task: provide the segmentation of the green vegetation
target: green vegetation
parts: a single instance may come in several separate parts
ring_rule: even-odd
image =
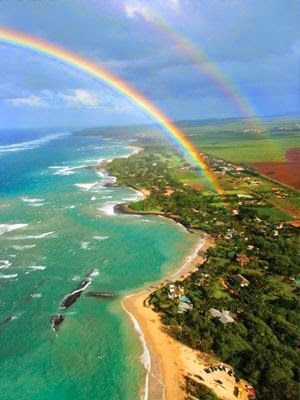
[[[144,190],[149,194],[146,199],[130,205],[133,210],[158,211],[179,221],[188,228],[200,229],[214,236],[216,246],[208,251],[206,261],[197,271],[180,283],[184,288],[184,292],[191,300],[194,309],[178,314],[179,299],[169,298],[167,286],[151,294],[151,303],[161,315],[171,335],[193,348],[206,352],[212,352],[223,361],[233,365],[237,378],[244,378],[254,385],[258,399],[265,400],[297,399],[298,390],[300,357],[299,348],[300,339],[299,292],[297,281],[300,272],[299,235],[297,229],[283,222],[293,219],[294,211],[299,204],[299,197],[296,192],[283,188],[260,177],[247,167],[240,168],[225,161],[208,156],[207,161],[211,168],[218,176],[225,193],[221,197],[214,192],[204,176],[196,169],[188,165],[177,150],[155,136],[150,139],[137,135],[138,143],[145,150],[127,159],[117,159],[103,166],[116,177],[118,184]],[[189,398],[212,400],[216,398],[212,391],[188,377],[185,384]],[[230,311],[234,322],[224,324],[210,314],[211,309]],[[234,134],[230,133],[226,140],[222,138],[224,147],[218,155],[224,157]],[[243,287],[233,278],[239,274],[247,281],[247,285]],[[190,132],[198,141],[199,127],[191,126]],[[246,139],[246,148],[250,142],[254,152],[259,145],[252,139]],[[284,136],[287,131],[278,130],[273,126],[273,135]],[[214,138],[210,133],[206,139],[207,149]],[[281,143],[295,140],[291,138],[282,138]],[[205,149],[205,144],[202,140],[200,149]],[[232,155],[237,147],[235,142]],[[234,132],[235,137],[240,133]]]
[[[193,143],[203,151],[213,156],[222,158],[228,161],[242,163],[273,161],[285,161],[285,151],[291,148],[299,146],[300,134],[299,126],[292,120],[276,119],[271,121],[264,120],[257,128],[250,123],[242,120],[226,120],[221,123],[212,122],[204,124],[196,123],[182,123],[182,129]]]
[[[299,240],[294,229],[290,227],[281,228],[279,236],[274,236],[275,225],[270,222],[255,222],[246,211],[239,216],[237,228],[243,227],[244,235],[239,230],[235,231],[233,240],[218,239],[216,247],[208,251],[208,259],[200,269],[182,282],[185,294],[190,298],[194,306],[193,310],[180,315],[175,301],[168,298],[168,288],[164,288],[154,293],[151,300],[157,311],[162,313],[164,321],[169,327],[169,332],[179,340],[196,349],[206,352],[213,351],[221,360],[234,366],[238,377],[246,378],[255,386],[258,399],[282,399],[283,392],[285,399],[297,399],[299,375],[298,366],[300,362],[298,347],[300,336],[299,298],[295,282],[291,278],[299,274],[299,256],[297,252]],[[236,322],[224,325],[216,318],[212,318],[209,312],[212,308],[220,310],[230,310]],[[249,287],[241,287],[231,277],[239,273],[249,281]],[[238,261],[238,254],[244,254],[247,258],[247,265],[242,266]]]

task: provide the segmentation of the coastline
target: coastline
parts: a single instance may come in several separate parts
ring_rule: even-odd
[[[166,284],[170,280],[182,280],[196,270],[200,264],[204,263],[207,249],[214,245],[213,238],[209,235],[197,230],[190,230],[191,233],[195,233],[199,235],[199,240],[193,249],[192,253],[188,255],[181,266],[176,270],[166,274],[163,278],[141,290],[125,296],[121,301],[121,305],[130,320],[142,346],[143,352],[139,358],[146,371],[145,381],[141,388],[142,394],[141,400],[183,400],[187,397],[184,388],[184,371],[181,357],[177,360],[175,356],[179,354],[177,346],[182,347],[183,345],[175,341],[171,336],[167,334],[158,314],[149,307],[145,307],[148,298],[155,289]],[[127,203],[120,203],[114,206],[114,214],[120,214],[143,215],[154,215],[170,219],[181,226],[182,228],[187,229],[176,216],[170,215],[157,211],[140,211],[131,209]],[[132,154],[121,157],[127,158],[145,149],[134,146],[130,146],[134,150]],[[140,193],[145,199],[149,194],[147,190],[140,190],[132,187],[130,188]],[[105,170],[105,165],[101,164],[96,166],[97,169]],[[192,355],[195,351],[184,346]],[[112,185],[118,187],[117,182]]]
[[[143,354],[148,353],[149,360],[146,364],[144,359],[141,360],[144,365],[146,372],[144,393],[142,399],[145,400],[182,400],[186,398],[186,393],[184,389],[184,377],[186,369],[181,354],[184,347],[184,353],[189,354],[189,357],[193,356],[194,351],[173,339],[167,332],[160,319],[160,315],[147,305],[147,300],[153,291],[170,280],[182,280],[197,269],[199,265],[205,261],[205,254],[208,248],[212,247],[214,244],[212,237],[206,234],[197,242],[192,252],[185,260],[182,266],[146,288],[132,294],[125,296],[122,301],[122,307],[131,320],[138,334],[144,350]]]
[[[235,379],[223,371],[215,372],[212,376],[205,373],[204,368],[220,362],[208,354],[197,351],[176,340],[169,334],[166,326],[162,323],[160,314],[154,311],[148,303],[148,298],[155,290],[171,281],[183,280],[197,269],[206,259],[206,253],[209,248],[214,246],[214,240],[212,236],[197,229],[189,229],[177,216],[157,211],[137,211],[129,208],[128,203],[121,203],[114,206],[114,214],[154,215],[170,219],[188,231],[199,236],[199,240],[193,249],[192,253],[187,256],[183,263],[177,270],[167,273],[161,280],[152,283],[143,289],[125,296],[121,302],[121,306],[128,317],[141,343],[143,350],[140,360],[144,367],[146,372],[145,380],[141,388],[141,400],[183,400],[187,398],[185,377],[190,377],[212,389],[217,396],[224,400],[232,400],[237,398],[235,394],[237,387]],[[130,187],[134,190],[142,194],[145,199],[149,195],[148,191]],[[137,148],[133,155],[144,149]],[[248,397],[240,396],[241,400],[246,400]],[[222,385],[218,384],[216,380],[222,381]],[[99,167],[105,170],[105,166]],[[199,381],[199,373],[202,373]],[[247,383],[242,381],[243,386]],[[113,185],[117,187],[118,183]]]
[[[192,254],[188,256],[182,266],[176,271],[166,276],[161,280],[144,289],[124,297],[121,304],[124,310],[131,320],[143,347],[143,352],[141,359],[146,371],[144,388],[142,400],[185,400],[187,395],[185,388],[185,377],[191,377],[198,382],[208,386],[221,400],[235,400],[238,388],[235,378],[230,376],[225,371],[218,371],[208,375],[203,369],[209,366],[221,364],[231,369],[231,365],[227,365],[208,354],[195,350],[174,339],[168,332],[167,326],[162,323],[160,314],[154,311],[147,301],[150,295],[159,287],[170,281],[182,280],[196,270],[205,260],[207,250],[214,245],[213,237],[206,235],[197,244]],[[247,391],[243,390],[239,398],[243,400],[247,399]],[[248,383],[241,379],[238,387],[243,387]],[[217,381],[222,382],[220,385]]]

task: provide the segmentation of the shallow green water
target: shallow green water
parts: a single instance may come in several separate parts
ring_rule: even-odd
[[[173,222],[157,217],[131,216],[116,216],[113,212],[114,204],[139,197],[133,190],[125,188],[108,188],[103,186],[110,178],[76,166],[93,164],[98,159],[110,158],[131,152],[126,143],[73,136],[63,136],[56,139],[43,142],[38,146],[14,151],[0,152],[1,161],[0,174],[1,191],[0,204],[0,260],[0,342],[0,377],[1,399],[44,399],[70,399],[133,400],[139,398],[144,379],[145,371],[139,359],[142,349],[132,325],[119,304],[121,296],[138,287],[161,278],[166,270],[178,267],[195,242],[195,238]],[[87,290],[115,291],[119,296],[114,300],[100,300],[82,295],[73,306],[62,312],[66,318],[56,334],[50,327],[51,315],[58,313],[61,300],[77,286],[93,268],[98,271]],[[24,224],[23,228],[12,224]]]

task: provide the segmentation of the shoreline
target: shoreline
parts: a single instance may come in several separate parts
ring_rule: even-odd
[[[169,334],[167,326],[161,320],[161,315],[155,311],[147,302],[150,295],[156,290],[170,281],[182,280],[199,268],[206,258],[206,252],[209,248],[214,246],[214,240],[210,235],[206,234],[196,245],[192,254],[188,256],[182,266],[175,271],[168,274],[158,281],[153,283],[147,287],[124,297],[121,302],[121,306],[133,324],[143,348],[143,352],[140,359],[146,371],[141,400],[186,400],[187,396],[185,389],[185,377],[192,377],[195,381],[203,384],[208,387],[222,400],[233,400],[237,398],[238,387],[245,389],[241,391],[239,399],[247,400],[246,381],[242,380],[237,384],[235,378],[222,371],[207,374],[203,369],[213,365],[222,365],[232,370],[230,365],[224,363],[217,359],[213,355],[195,350],[176,340]],[[145,354],[149,357],[145,361]]]
[[[206,259],[206,250],[214,245],[214,241],[212,237],[202,231],[195,229],[190,229],[183,224],[176,216],[171,215],[167,215],[163,212],[155,211],[140,211],[129,208],[129,203],[119,203],[114,206],[114,213],[128,215],[151,215],[158,216],[169,219],[182,227],[192,234],[198,234],[199,239],[192,252],[185,259],[182,265],[176,270],[168,273],[158,281],[152,283],[145,288],[127,295],[121,301],[121,307],[127,315],[135,331],[142,346],[143,352],[139,358],[145,369],[146,373],[144,384],[142,384],[142,393],[141,400],[183,400],[187,397],[184,388],[184,375],[181,368],[179,369],[176,361],[170,369],[170,360],[174,355],[178,354],[178,349],[174,348],[174,344],[183,346],[166,333],[158,313],[157,313],[149,307],[145,307],[148,298],[155,290],[164,285],[170,280],[182,280],[196,270]],[[145,199],[149,194],[147,190],[140,190],[136,188],[130,187],[129,188],[140,193]],[[131,154],[124,157],[127,158],[145,149],[131,146],[135,151]],[[105,165],[101,164],[96,166],[96,169],[101,169],[105,171]],[[112,187],[120,187],[115,182]],[[195,351],[186,347],[192,353]],[[155,324],[151,328],[150,323]],[[199,253],[201,249],[201,256]]]
[[[231,366],[224,364],[210,355],[193,349],[176,340],[169,334],[166,326],[162,323],[160,314],[154,311],[148,303],[149,296],[156,290],[171,281],[182,280],[197,270],[206,259],[206,253],[209,248],[214,246],[214,240],[212,236],[198,229],[191,229],[187,226],[175,215],[169,215],[159,211],[140,211],[129,208],[128,203],[120,203],[114,206],[114,214],[150,215],[154,215],[169,219],[178,224],[189,232],[198,235],[199,240],[193,249],[192,253],[187,256],[183,263],[177,270],[168,272],[158,281],[152,283],[140,290],[127,295],[121,300],[121,305],[130,320],[144,351],[139,358],[146,371],[145,380],[141,387],[141,400],[187,400],[185,377],[190,377],[210,388],[220,398],[224,400],[233,400],[237,398],[235,394],[237,389],[235,378],[231,377],[224,371],[219,371],[209,375],[203,369],[207,367],[219,363],[231,369]],[[142,194],[145,198],[149,195],[148,191],[130,187],[132,189]],[[139,149],[126,157],[126,158],[144,149],[138,148]],[[248,397],[240,396],[240,400],[246,400]],[[105,170],[105,166],[101,164],[100,169]],[[113,187],[120,187],[115,183]],[[223,384],[216,383],[216,379]],[[247,383],[242,381],[243,386]]]
[[[143,400],[183,400],[187,397],[184,388],[184,375],[185,367],[183,362],[181,352],[186,352],[191,356],[195,351],[182,344],[171,337],[167,332],[165,327],[160,320],[160,315],[147,305],[147,299],[155,289],[165,284],[170,280],[174,281],[178,280],[182,280],[196,270],[200,264],[204,262],[207,249],[213,246],[214,242],[211,236],[204,234],[194,247],[193,252],[189,255],[178,269],[169,273],[160,280],[137,292],[128,295],[124,297],[121,303],[122,307],[131,320],[142,344],[143,352],[141,359],[146,371]],[[146,352],[149,357],[149,361],[145,365],[144,355]]]

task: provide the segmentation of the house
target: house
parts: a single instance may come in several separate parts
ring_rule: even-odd
[[[220,322],[223,324],[231,323],[235,322],[233,318],[228,314],[227,316],[227,314],[223,314],[225,312],[222,312],[222,317],[221,315]]]
[[[193,305],[192,303],[188,303],[180,302],[178,308],[178,313],[184,313],[188,311],[193,309]]]
[[[184,295],[184,288],[181,286],[177,286],[173,284],[170,284],[168,288],[168,297],[171,299],[175,299],[179,297]]]
[[[217,317],[221,317],[222,315],[222,314],[219,310],[212,308],[209,310],[209,312],[213,318]]]
[[[245,277],[240,274],[236,274],[232,276],[232,279],[236,282],[242,287],[248,287],[250,283]]]
[[[179,300],[178,313],[181,313],[186,312],[193,309],[193,305],[189,297],[182,295]]]
[[[216,309],[212,308],[209,311],[210,315],[214,318],[219,318],[219,321],[224,325],[228,323],[232,323],[236,321],[233,319],[237,316],[229,311],[225,310],[222,311],[222,312]]]

